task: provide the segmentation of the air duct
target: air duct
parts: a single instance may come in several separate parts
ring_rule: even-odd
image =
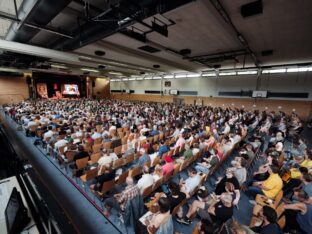
[[[23,24],[25,22],[33,24],[40,26],[45,26],[61,11],[72,1],[70,0],[64,0],[60,1],[50,0],[24,0],[18,12],[18,16],[21,21],[20,23],[15,22],[11,26],[9,30],[5,39],[10,41],[14,41],[26,43],[34,37],[41,30],[37,28],[31,28]]]

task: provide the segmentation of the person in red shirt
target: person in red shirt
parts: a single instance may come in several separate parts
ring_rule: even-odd
[[[165,155],[165,161],[166,163],[162,166],[163,172],[163,176],[165,176],[170,173],[170,172],[174,170],[174,166],[172,160],[172,159],[169,155]]]

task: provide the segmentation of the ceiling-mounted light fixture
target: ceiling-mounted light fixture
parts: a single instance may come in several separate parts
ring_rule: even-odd
[[[60,64],[51,64],[51,67],[54,68],[66,69],[69,67],[64,66],[66,65]]]
[[[196,77],[200,77],[202,75],[198,74],[188,74],[187,77],[189,78]]]
[[[92,72],[99,73],[99,71],[95,69],[89,68],[81,68],[80,70],[88,72]]]

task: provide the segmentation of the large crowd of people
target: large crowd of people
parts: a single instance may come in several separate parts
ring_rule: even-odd
[[[138,197],[144,199],[147,213],[144,220],[133,222],[132,226],[139,233],[176,233],[174,222],[189,226],[196,220],[200,220],[194,228],[193,233],[256,233],[266,234],[293,233],[312,234],[312,151],[307,147],[306,140],[301,138],[302,122],[294,112],[287,116],[284,112],[248,111],[243,109],[161,103],[134,102],[115,100],[99,100],[81,99],[79,100],[44,100],[28,101],[4,106],[4,111],[18,123],[28,136],[34,136],[42,140],[42,144],[48,156],[56,158],[61,167],[70,168],[72,174],[86,183],[92,192],[100,197],[104,205],[104,214],[108,219],[113,209],[122,214],[128,214],[137,203],[133,201]],[[248,225],[235,218],[234,210],[245,213],[245,210],[238,210],[244,196],[247,203],[243,206],[253,206]],[[207,185],[212,180],[213,188]]]

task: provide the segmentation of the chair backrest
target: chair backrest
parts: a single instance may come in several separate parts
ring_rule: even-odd
[[[129,154],[131,155],[126,156],[125,161],[125,165],[130,164],[134,159],[134,154]]]
[[[103,145],[103,147],[104,149],[109,150],[111,146],[112,142],[110,140],[109,142],[105,142]]]
[[[174,149],[173,154],[174,156],[178,154],[180,151],[180,146],[178,146]]]
[[[123,139],[121,140],[123,145],[127,144],[127,140],[128,138],[129,137],[125,136],[121,138]]]
[[[180,165],[181,167],[180,163],[178,163],[174,165],[174,169],[173,176],[176,176],[178,173],[180,169]]]
[[[285,209],[284,210],[284,205],[285,205],[283,201],[276,209],[277,217],[279,218],[281,216]]]
[[[114,148],[114,151],[117,156],[120,155],[121,155],[122,149],[122,145],[119,146]]]
[[[163,182],[165,182],[169,181],[169,180],[172,176],[173,175],[173,171],[172,171],[165,176],[164,177]]]
[[[113,165],[114,169],[118,169],[118,168],[122,167],[123,163],[123,159],[121,158],[115,160]]]
[[[142,173],[142,167],[140,166],[136,166],[138,167],[133,168],[130,173],[130,176],[133,177],[134,177]]]
[[[87,181],[96,177],[98,172],[98,168],[97,167],[92,169],[91,169],[87,171],[86,172],[85,174],[80,177],[83,182],[86,183]]]
[[[111,190],[115,185],[115,179],[112,179],[112,180],[104,182],[102,187],[101,192],[103,195],[107,192]]]
[[[153,142],[158,142],[159,136],[160,135],[155,135],[153,140],[155,141]]]
[[[154,183],[153,187],[153,191],[155,191],[157,189],[162,185],[163,181],[163,177],[159,179]]]
[[[101,144],[103,139],[101,138],[102,137],[98,138],[94,140],[94,144]]]
[[[172,213],[172,217],[176,216],[176,215],[178,212],[180,208],[181,207],[186,203],[186,199],[183,200],[179,203],[181,204],[179,204],[173,209]]]
[[[32,125],[30,126],[29,127],[29,131],[31,132],[35,132],[38,126],[39,125]]]
[[[149,143],[152,144],[154,139],[154,137],[149,137],[148,140],[149,138]]]
[[[66,157],[68,162],[74,161],[73,160],[76,153],[77,155],[77,151],[66,151],[65,153],[65,157]]]
[[[153,167],[155,167],[159,162],[160,158],[157,156],[156,156],[153,161],[152,166]]]
[[[60,155],[62,155],[64,154],[64,150],[66,146],[67,145],[59,147],[59,150],[58,148]]]
[[[88,157],[87,157],[80,159],[76,160],[76,163],[77,169],[82,169],[86,167],[88,163]]]
[[[102,156],[100,152],[99,153],[95,153],[90,156],[90,160],[92,164],[94,164],[98,162],[98,161],[101,157]]]
[[[151,161],[148,161],[144,163],[144,166],[150,167],[151,165]]]
[[[277,221],[279,222],[277,222],[281,229],[283,229],[285,227],[286,221],[285,215],[284,215]]]
[[[153,191],[153,185],[151,185],[147,187],[143,190],[142,197],[144,198],[151,194]]]
[[[101,143],[99,144],[94,144],[92,147],[92,152],[95,153],[101,152],[100,151],[102,147],[102,144]]]
[[[118,185],[120,185],[126,182],[126,178],[127,178],[129,174],[129,170],[128,170],[124,172],[119,176],[117,183],[116,181],[117,186]]]
[[[274,209],[275,208],[278,206],[283,196],[283,190],[282,190],[276,195],[275,199],[273,207],[274,205]]]
[[[186,168],[188,164],[188,160],[184,160],[182,164],[181,163],[180,171],[182,171]]]

